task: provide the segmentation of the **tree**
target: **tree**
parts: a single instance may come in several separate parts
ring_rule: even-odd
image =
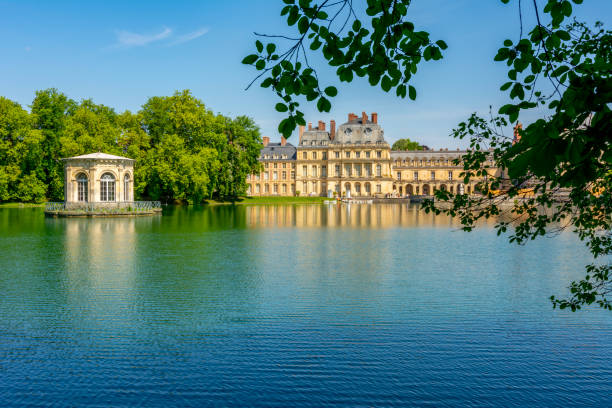
[[[412,141],[407,138],[403,138],[405,139],[399,139],[395,142],[393,144],[391,148],[391,150],[423,150],[423,146],[422,146],[417,142]]]
[[[465,184],[474,176],[484,179],[478,187],[483,196],[476,197],[439,190],[436,199],[447,202],[443,207],[432,201],[425,203],[426,210],[458,216],[466,231],[473,230],[476,220],[508,213],[513,221],[497,221],[498,234],[510,232],[510,241],[520,243],[568,227],[572,228],[587,245],[595,258],[609,256],[612,249],[611,143],[612,133],[612,34],[599,22],[592,28],[578,21],[566,23],[581,0],[547,0],[543,9],[533,0],[530,5],[535,13],[534,26],[528,30],[523,27],[522,1],[516,2],[521,18],[519,41],[505,40],[494,59],[507,65],[509,81],[505,81],[499,90],[507,92],[513,102],[500,107],[498,115],[485,119],[473,115],[452,132],[455,137],[470,139],[470,151],[462,159]],[[286,5],[281,12],[287,19],[288,26],[298,25],[296,36],[257,34],[256,52],[244,58],[243,63],[252,65],[260,72],[251,84],[260,79],[262,87],[271,89],[281,99],[275,109],[288,115],[279,125],[279,131],[287,136],[304,120],[296,98],[303,97],[308,101],[317,100],[318,111],[329,111],[337,89],[329,87],[321,91],[316,70],[308,62],[308,52],[319,52],[335,70],[340,81],[351,82],[355,76],[367,76],[370,84],[386,91],[394,89],[397,96],[415,98],[416,90],[408,83],[423,60],[440,60],[446,45],[443,41],[431,42],[429,33],[415,30],[415,24],[405,20],[410,0],[367,0],[366,14],[372,18],[366,25],[358,18],[351,0],[331,1],[283,0]],[[570,296],[565,299],[551,298],[554,307],[577,309],[592,302],[611,310],[612,266],[606,262],[587,265],[585,279],[570,284]],[[518,139],[503,136],[502,128],[516,123],[522,111],[534,109],[543,106],[550,112],[524,129],[517,128]],[[264,38],[289,44],[288,48],[278,52],[274,41],[265,45],[259,40]],[[491,167],[501,168],[501,174],[490,175]],[[533,196],[523,195],[527,188]]]
[[[63,94],[54,89],[48,89],[43,91],[37,91],[36,96],[32,104],[31,112],[34,116],[34,127],[42,132],[43,137],[42,146],[42,160],[40,164],[38,176],[44,183],[47,187],[47,197],[54,201],[63,200],[63,166],[59,159],[61,158],[60,151],[61,144],[59,139],[64,135],[66,117],[75,107],[75,102],[69,99]]]
[[[253,120],[245,116],[230,118],[209,111],[202,101],[192,96],[188,90],[177,92],[169,97],[151,97],[135,115],[128,111],[118,114],[112,108],[97,104],[88,99],[76,103],[55,89],[36,92],[31,115],[18,104],[0,96],[0,201],[25,201],[40,202],[46,199],[63,200],[63,167],[60,158],[96,151],[128,156],[137,160],[135,171],[135,196],[159,199],[167,202],[175,200],[198,203],[213,196],[234,198],[246,191],[246,175],[260,170],[258,159],[261,146],[260,131]]]

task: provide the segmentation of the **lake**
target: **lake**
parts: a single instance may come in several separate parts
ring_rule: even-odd
[[[40,208],[2,208],[0,216],[0,406],[273,406],[277,407],[378,406],[612,406],[612,313],[594,308],[575,313],[551,309],[550,295],[565,295],[567,283],[584,275],[584,265],[592,261],[583,244],[570,232],[516,246],[496,236],[492,221],[467,234],[450,218],[425,214],[415,205],[257,205],[165,208],[163,216],[135,218],[45,219]]]

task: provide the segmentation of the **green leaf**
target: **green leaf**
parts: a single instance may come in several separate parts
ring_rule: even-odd
[[[332,86],[328,86],[330,87],[325,88],[324,93],[331,97],[335,97],[336,96],[338,92],[336,88]]]
[[[287,105],[286,105],[282,103],[278,103],[275,105],[275,109],[279,112],[286,112],[288,109]]]
[[[317,107],[320,112],[329,112],[331,108],[331,104],[329,100],[328,100],[324,97],[320,97],[318,101],[317,102]]]
[[[252,65],[258,58],[258,55],[254,54],[252,54],[247,56],[242,60],[242,64]]]
[[[409,97],[411,100],[415,100],[416,99],[417,93],[416,89],[411,85],[409,87]]]
[[[274,43],[270,43],[266,45],[266,50],[268,54],[272,54],[276,49],[276,45]]]
[[[391,88],[392,86],[391,79],[386,75],[382,77],[381,86],[382,89],[386,92],[388,92]]]
[[[308,29],[309,21],[308,17],[305,16],[301,18],[300,19],[298,23],[298,29],[301,34],[305,34]]]
[[[256,41],[256,47],[259,53],[260,51],[260,54],[263,50],[263,45],[261,41],[257,40]]]

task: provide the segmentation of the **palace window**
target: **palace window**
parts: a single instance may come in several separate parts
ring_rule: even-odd
[[[286,167],[287,163],[282,163],[282,168],[286,168],[287,166]]]
[[[264,172],[264,179],[265,181],[269,180],[269,174],[268,172]]]
[[[305,180],[302,184],[303,184],[303,192],[305,195],[308,191],[308,184]]]
[[[366,158],[370,158],[370,151],[367,151],[365,152]]]
[[[452,171],[448,171],[448,180],[451,181],[453,180],[453,173]]]
[[[416,181],[418,181],[418,171],[415,171],[413,174],[413,179]]]
[[[318,182],[314,181],[312,183],[312,189],[311,191],[316,193],[317,191],[317,183]]]
[[[305,178],[308,174],[307,167],[306,165],[303,165],[302,174]]]
[[[360,158],[360,152],[358,151],[355,152],[355,157],[358,158]]]
[[[431,180],[435,180],[435,171],[431,171],[430,174],[430,178]]]
[[[87,177],[85,174],[81,173],[76,177],[78,189],[78,201],[81,202],[87,202],[88,200],[88,182]]]
[[[291,178],[292,180],[295,179],[295,171],[291,171]]]
[[[370,183],[366,183],[365,186],[365,190],[368,195],[371,193],[371,188]]]
[[[260,184],[256,184],[255,186],[255,190],[256,194],[260,194],[261,189]]]
[[[397,179],[400,180],[401,180],[401,172],[397,172]]]
[[[351,177],[351,165],[349,164],[345,164],[345,170],[344,168],[345,177]]]
[[[269,163],[266,162],[264,165],[265,168],[268,168],[269,164]]]
[[[317,166],[314,166],[313,164],[312,169],[312,173],[313,177],[316,177],[317,175]]]
[[[252,194],[251,185],[248,185],[247,188],[247,194],[250,195]]]
[[[307,159],[307,152],[303,152],[303,159]]]
[[[129,201],[130,199],[129,194],[130,178],[129,174],[125,174],[124,179],[124,201]]]
[[[371,164],[365,164],[365,173],[366,177],[371,177],[372,175]]]
[[[340,158],[340,152],[336,151],[334,152],[335,156],[336,159]]]
[[[316,160],[317,158],[317,152],[313,152],[312,154],[312,158]]]
[[[246,178],[247,181],[250,181],[251,180],[251,176],[249,173]]]
[[[269,193],[269,184],[265,184],[265,193]]]
[[[282,173],[282,179],[285,180],[286,180],[287,174],[286,170],[285,172],[284,170]]]
[[[273,173],[273,180],[278,180],[278,173],[279,172],[275,171]]]
[[[335,175],[336,177],[340,177],[340,165],[335,165]]]
[[[101,176],[100,182],[100,201],[115,201],[115,177],[110,173],[106,173]]]
[[[274,163],[274,167],[275,169],[278,168],[278,163]]]
[[[382,153],[381,151],[377,151],[376,154],[377,154],[377,158],[381,158],[382,157]]]
[[[327,160],[327,152],[322,152],[322,158],[323,160]]]
[[[381,177],[382,175],[382,168],[380,164],[376,165],[376,175],[377,177]]]
[[[287,186],[288,185],[284,184],[282,186],[282,193],[286,194],[287,192]]]
[[[381,186],[382,185],[378,184],[376,186],[376,191],[377,193],[381,193],[382,189],[381,191]]]
[[[295,185],[293,184],[291,184],[291,193],[294,194],[295,194]]]
[[[348,151],[345,152],[345,157],[348,158],[350,158],[350,152]]]
[[[275,194],[278,194],[278,185],[276,184],[273,185],[273,190]]]
[[[361,164],[356,164],[355,167],[355,174],[357,177],[361,177],[361,173],[362,167],[361,169]]]
[[[321,176],[323,177],[327,177],[327,168],[324,164],[322,167]]]

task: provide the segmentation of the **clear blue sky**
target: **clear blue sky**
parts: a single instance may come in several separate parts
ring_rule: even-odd
[[[255,71],[239,63],[253,49],[254,31],[270,33],[289,33],[280,15],[282,0],[172,1],[52,1],[0,0],[0,94],[28,107],[36,90],[55,87],[76,100],[88,98],[121,111],[128,109],[136,112],[149,96],[171,95],[175,90],[189,89],[213,111],[232,116],[246,114],[254,118],[264,134],[278,140],[277,123],[283,117],[274,111],[275,97],[267,90],[257,87],[245,92],[245,88]],[[303,106],[308,121],[335,119],[337,123],[343,123],[348,112],[377,112],[388,142],[407,137],[435,148],[465,147],[464,143],[448,137],[452,128],[472,112],[486,113],[490,104],[496,109],[508,99],[498,90],[505,77],[504,65],[493,62],[493,56],[505,38],[517,39],[518,33],[518,14],[515,0],[508,6],[497,0],[414,0],[409,12],[417,27],[430,31],[433,39],[443,39],[450,45],[442,61],[424,63],[414,81],[418,91],[417,102],[399,99],[359,79],[348,85],[341,85],[330,114],[319,114],[313,106]],[[575,8],[578,17],[589,22],[599,19],[607,22],[612,14],[612,0],[586,0],[584,5]],[[322,66],[323,78],[338,86],[330,70]],[[531,14],[526,13],[527,25],[532,25]]]

